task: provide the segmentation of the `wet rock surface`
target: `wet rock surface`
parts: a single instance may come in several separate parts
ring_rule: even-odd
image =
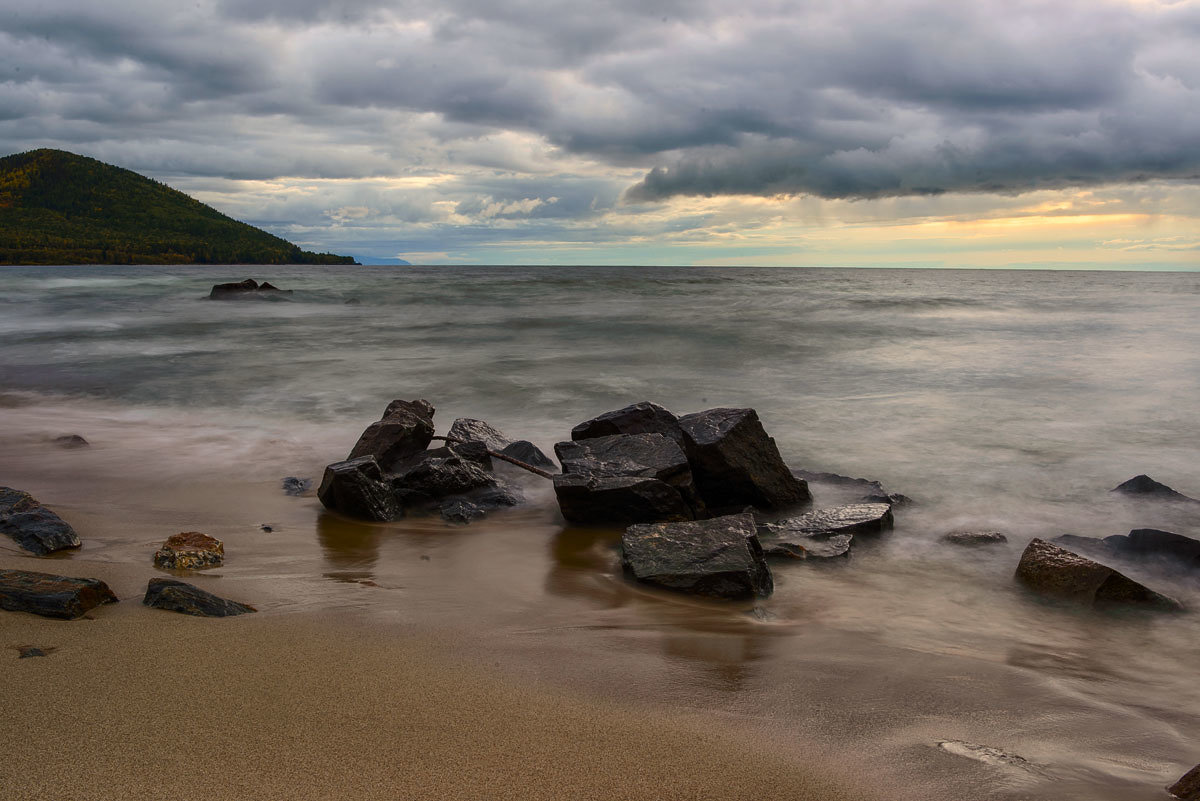
[[[394,465],[425,450],[429,445],[435,432],[433,423],[434,407],[425,400],[404,401],[396,400],[389,404],[380,420],[367,426],[347,458],[350,460],[365,456],[372,456],[382,469],[391,471]]]
[[[543,452],[532,443],[526,440],[511,440],[496,428],[485,421],[471,418],[457,418],[449,430],[449,437],[470,442],[481,442],[490,450],[510,457],[529,465],[544,469],[554,469],[558,466]],[[507,463],[501,462],[497,467],[507,467]]]
[[[892,528],[893,518],[890,504],[874,504],[853,504],[818,510],[788,519],[758,523],[758,535],[762,547],[767,556],[806,559],[826,559],[849,556],[855,534],[876,534]]]
[[[774,441],[766,434],[754,409],[717,408],[678,418],[684,437],[684,448],[700,493],[708,507],[715,510],[753,506],[760,509],[785,509],[812,502],[806,482],[794,476],[784,463]]]
[[[285,494],[289,496],[298,497],[303,495],[310,491],[313,483],[311,479],[289,476],[281,480],[281,486]]]
[[[558,469],[558,465],[542,451],[531,442],[526,440],[516,440],[501,449],[500,453],[532,466],[547,470],[553,470]]]
[[[1183,502],[1193,504],[1200,504],[1200,500],[1195,499],[1181,493],[1164,484],[1158,482],[1144,474],[1140,474],[1114,487],[1110,492],[1116,493],[1132,497]]]
[[[562,513],[568,521],[589,524],[620,524],[688,520],[703,514],[704,506],[697,492],[686,456],[676,442],[658,433],[613,435],[556,444],[555,449],[564,473],[554,477],[554,487]]]
[[[74,529],[54,512],[43,506],[28,493],[8,487],[0,487],[0,532],[11,538],[22,548],[38,556],[44,556],[57,551],[81,547],[81,542]]]
[[[183,532],[169,537],[154,555],[153,559],[155,566],[163,569],[186,570],[196,570],[222,566],[224,558],[224,546],[220,540],[199,532]]]
[[[76,578],[29,571],[0,569],[0,609],[27,612],[47,617],[66,619],[76,619],[97,606],[108,603],[116,603],[118,599],[104,582],[96,579]]]
[[[357,458],[334,463],[327,466],[317,494],[320,501],[325,507],[354,518],[384,522],[397,519],[403,515],[402,508],[393,495],[390,483],[386,480],[374,456],[364,456]]]
[[[769,595],[773,589],[773,580],[758,542],[754,518],[749,513],[696,521],[631,525],[622,536],[622,563],[627,575],[640,582],[669,590],[707,597],[726,599],[742,599]]]
[[[1005,534],[995,531],[956,531],[945,534],[941,539],[946,543],[967,547],[984,547],[1004,544],[1009,542]]]
[[[1107,566],[1035,537],[1023,552],[1015,577],[1027,587],[1041,594],[1097,607],[1120,606],[1133,606],[1164,611],[1179,611],[1183,608],[1176,600],[1152,590]]]
[[[213,300],[252,299],[275,296],[291,295],[294,291],[280,289],[265,281],[261,284],[250,277],[242,281],[217,284],[213,286],[208,297]]]
[[[904,505],[912,502],[910,498],[898,493],[889,493],[879,481],[868,479],[851,477],[835,473],[796,469],[791,472],[798,478],[808,483],[810,491],[817,487],[823,490],[829,489],[845,503],[887,503],[893,505]]]
[[[171,579],[161,578],[150,579],[142,604],[150,607],[197,616],[212,617],[222,617],[239,615],[258,611],[249,605],[225,599],[187,583]]]
[[[1200,801],[1200,766],[1199,764],[1166,789],[1175,797],[1184,801]]]
[[[640,434],[651,433],[664,435],[683,446],[683,434],[676,415],[659,405],[648,401],[643,401],[623,408],[603,414],[575,426],[571,433],[571,439],[575,441],[622,434]]]

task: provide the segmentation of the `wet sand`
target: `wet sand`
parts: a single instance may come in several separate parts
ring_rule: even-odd
[[[0,566],[98,577],[107,580],[122,600],[77,621],[55,621],[4,611],[0,639],[5,712],[0,727],[5,754],[0,764],[0,796],[7,799],[207,799],[565,799],[858,799],[872,797],[824,776],[805,755],[774,752],[716,716],[627,707],[502,680],[461,643],[449,644],[343,613],[258,614],[228,619],[198,619],[146,608],[138,602],[149,570],[128,565],[40,560],[3,555]],[[46,657],[18,659],[18,646],[53,648]]]

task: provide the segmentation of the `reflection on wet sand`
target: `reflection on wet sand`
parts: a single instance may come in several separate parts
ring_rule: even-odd
[[[323,575],[334,580],[352,582],[372,581],[375,577],[375,568],[379,558],[380,540],[385,530],[384,526],[347,519],[323,512],[317,519],[316,532],[328,569]]]

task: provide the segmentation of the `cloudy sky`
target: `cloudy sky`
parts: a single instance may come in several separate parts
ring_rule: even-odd
[[[842,0],[838,3],[771,0],[451,0],[391,2],[380,0],[0,0],[0,153],[56,146],[149,174],[230,214],[309,247],[354,255],[366,263],[525,263],[1200,268],[1200,0]]]

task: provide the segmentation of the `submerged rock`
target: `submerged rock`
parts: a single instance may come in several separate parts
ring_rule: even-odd
[[[214,285],[210,292],[209,299],[220,300],[251,298],[260,298],[266,296],[291,295],[293,290],[282,290],[265,281],[260,285],[253,279],[248,278],[240,282],[233,282]]]
[[[1171,794],[1182,801],[1200,801],[1200,764],[1189,771],[1176,782],[1167,788]]]
[[[402,508],[393,495],[391,485],[386,481],[378,464],[372,455],[334,463],[327,466],[317,494],[320,501],[327,508],[354,518],[378,521],[389,521],[403,516]]]
[[[637,581],[675,591],[708,597],[738,599],[769,595],[773,589],[773,581],[757,539],[754,518],[748,513],[698,521],[647,524],[630,526],[622,536],[622,563],[626,572]]]
[[[894,519],[890,505],[881,503],[871,504],[853,504],[818,510],[793,518],[763,523],[758,526],[759,539],[767,556],[799,558],[824,559],[848,555],[855,534],[876,534],[892,528]]]
[[[1120,493],[1124,495],[1146,497],[1158,499],[1200,504],[1200,500],[1195,499],[1178,492],[1170,487],[1154,480],[1145,474],[1140,474],[1114,487],[1110,492]]]
[[[634,434],[655,433],[668,437],[683,446],[683,435],[677,416],[660,405],[648,401],[644,401],[613,411],[609,412],[575,426],[571,433],[571,438],[576,441],[620,434]]]
[[[912,502],[910,498],[899,493],[889,493],[879,481],[862,478],[856,478],[829,472],[822,472],[796,469],[791,471],[794,475],[810,484],[816,484],[838,489],[841,495],[848,496],[847,501],[854,496],[850,493],[859,493],[853,502],[860,503],[885,503],[893,505],[904,505]]]
[[[283,490],[286,495],[297,497],[303,495],[312,489],[312,479],[290,476],[282,479],[281,484]]]
[[[162,578],[154,578],[149,581],[143,604],[155,608],[197,616],[214,617],[234,616],[257,611],[254,607],[220,597],[187,583],[172,579]]]
[[[77,434],[69,434],[55,437],[52,441],[56,446],[66,449],[76,449],[89,447],[90,443],[83,437]]]
[[[29,571],[0,569],[0,608],[12,611],[22,611],[53,618],[72,619],[80,617],[93,608],[102,604],[115,603],[119,601],[105,582],[95,579],[68,577]]]
[[[1192,570],[1200,570],[1200,540],[1171,532],[1155,529],[1134,529],[1127,535],[1113,535],[1102,539],[1072,535],[1061,535],[1053,540],[1060,545],[1103,557],[1119,558],[1134,561],[1157,560]]]
[[[969,547],[981,547],[1008,543],[1007,537],[1003,533],[994,531],[958,531],[947,533],[942,537],[942,541],[952,544]]]
[[[811,502],[811,497],[805,481],[794,476],[783,462],[774,440],[767,435],[753,409],[718,408],[680,417],[679,423],[684,435],[684,448],[700,493],[706,505],[713,509],[755,507],[761,509],[783,509]]]
[[[1156,592],[1130,579],[1114,569],[1035,537],[1029,544],[1022,555],[1015,577],[1032,590],[1042,594],[1100,607],[1107,606],[1129,605],[1168,611],[1182,610],[1181,604],[1174,599]]]
[[[556,444],[555,450],[565,472],[554,477],[554,487],[563,516],[570,522],[590,524],[620,524],[688,520],[703,514],[704,506],[697,493],[687,458],[676,442],[659,433],[614,435]]]
[[[425,450],[429,445],[434,434],[433,419],[435,408],[425,400],[404,401],[395,399],[386,409],[382,418],[366,428],[347,458],[351,460],[365,456],[373,456],[382,469],[391,471],[394,465]]]
[[[153,559],[155,566],[163,569],[186,570],[197,570],[223,565],[224,551],[223,544],[220,540],[199,532],[183,532],[169,537],[155,554]]]
[[[948,753],[998,767],[1013,767],[1037,773],[1038,767],[1023,757],[1003,751],[993,747],[957,740],[944,740],[937,744],[940,749]]]
[[[10,537],[21,547],[39,556],[43,556],[61,550],[81,547],[81,542],[75,531],[53,511],[43,506],[28,493],[7,487],[0,487],[0,532]]]

